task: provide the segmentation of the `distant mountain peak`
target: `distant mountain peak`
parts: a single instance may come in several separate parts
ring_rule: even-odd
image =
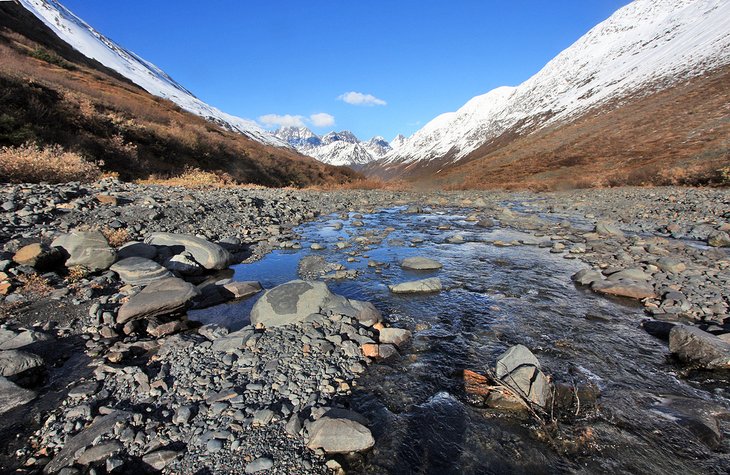
[[[389,143],[382,137],[376,136],[365,142],[359,140],[357,136],[349,131],[330,132],[321,137],[315,134],[309,129],[305,127],[286,127],[275,131],[274,135],[283,140],[303,154],[308,155],[330,165],[341,165],[359,168],[373,161],[381,158],[391,151]]]

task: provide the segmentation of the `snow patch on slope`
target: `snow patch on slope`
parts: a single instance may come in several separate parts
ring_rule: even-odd
[[[229,130],[240,133],[265,144],[288,147],[287,143],[267,132],[255,122],[228,114],[202,101],[153,64],[118,45],[95,30],[56,0],[20,0],[21,4],[42,21],[63,40],[84,55],[97,61],[127,78],[150,93],[170,100],[185,110],[216,123]]]
[[[464,157],[480,146],[520,123],[523,128],[535,126],[541,127],[579,117],[590,109],[613,99],[644,90],[650,85],[659,89],[730,63],[730,0],[635,0],[595,27],[548,63],[542,70],[516,88],[502,87],[472,99],[457,111],[443,114],[432,120],[381,161],[383,165],[435,160],[451,153],[454,161]]]

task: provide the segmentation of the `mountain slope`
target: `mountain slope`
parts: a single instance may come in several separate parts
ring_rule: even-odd
[[[706,73],[720,70],[730,62],[730,3],[726,0],[636,0],[594,28],[551,61],[539,72],[516,88],[504,87],[474,98],[456,112],[442,114],[406,140],[403,145],[383,159],[369,166],[365,172],[388,176],[408,176],[426,179],[437,173],[443,174],[456,165],[471,161],[537,132],[549,130],[554,134],[570,123],[593,114],[624,107],[630,103],[676,86]],[[673,114],[674,110],[664,107],[664,113]]]
[[[285,141],[299,152],[312,157],[324,163],[339,166],[346,166],[358,169],[378,159],[383,157],[393,149],[384,138],[377,136],[366,142],[359,140],[351,131],[331,132],[321,137],[315,134],[309,129],[305,127],[285,127],[275,131],[274,135]]]
[[[279,146],[288,146],[253,121],[235,117],[205,103],[199,99],[156,66],[118,45],[95,30],[56,0],[20,0],[20,3],[40,19],[63,40],[80,52],[122,75],[152,94],[170,100],[185,110],[216,123],[229,130],[241,133],[262,143]]]
[[[264,145],[241,134],[232,132],[183,110],[172,102],[152,95],[119,74],[74,50],[28,10],[11,2],[0,2],[0,146],[16,147],[28,142],[44,145],[56,145],[96,162],[106,171],[117,173],[123,179],[177,176],[187,168],[197,168],[215,173],[228,180],[272,186],[300,186],[339,183],[351,180],[357,176],[350,170],[328,166],[287,148]],[[0,177],[0,182],[7,181],[8,177]]]

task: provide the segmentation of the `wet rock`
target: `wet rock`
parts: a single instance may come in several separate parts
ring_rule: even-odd
[[[360,423],[350,419],[344,418],[337,418],[325,416],[312,423],[309,428],[309,440],[306,446],[311,449],[321,449],[328,453],[338,453],[361,452],[369,449],[374,446],[375,441],[369,429]]]
[[[654,320],[646,320],[642,322],[642,326],[646,332],[655,337],[663,340],[668,341],[670,333],[672,329],[676,324],[669,322],[660,321]]]
[[[594,282],[591,287],[596,292],[602,294],[629,298],[641,300],[647,298],[655,298],[656,294],[652,285],[646,282],[642,282],[627,280],[618,280],[616,281],[608,281]]]
[[[715,336],[696,327],[684,325],[677,325],[669,332],[669,349],[674,354],[682,361],[696,364],[708,369],[726,369],[730,368],[730,344]]]
[[[579,271],[571,277],[573,281],[582,285],[591,285],[595,282],[599,282],[604,280],[603,274],[601,272],[591,269],[584,269]]]
[[[179,254],[185,252],[189,253],[196,262],[207,270],[218,270],[225,269],[232,261],[232,257],[229,252],[219,245],[189,234],[159,233],[154,233],[145,239],[145,243],[160,247],[166,247],[174,254]]]
[[[490,228],[495,226],[495,224],[493,220],[489,218],[483,218],[476,223],[475,226],[483,228]]]
[[[124,283],[136,286],[145,286],[157,281],[167,278],[172,277],[170,271],[154,261],[143,257],[129,257],[119,261],[110,267],[110,270],[116,272]]]
[[[421,257],[410,257],[405,259],[401,262],[401,266],[403,269],[414,270],[436,270],[441,268],[444,266],[439,262],[429,258]]]
[[[329,263],[321,256],[308,255],[302,258],[299,263],[298,268],[298,274],[301,278],[309,280],[318,278],[331,271],[341,270],[343,266],[336,263]]]
[[[199,295],[199,290],[191,284],[175,277],[169,277],[150,284],[120,307],[117,318],[117,323],[124,323],[131,320],[177,313],[185,309],[191,299]]]
[[[223,288],[232,294],[234,299],[240,299],[249,297],[261,291],[262,287],[260,283],[256,281],[232,281],[222,285]]]
[[[0,353],[0,376],[8,377],[17,375],[27,371],[42,367],[44,363],[41,357],[32,353],[20,350],[2,350]]]
[[[391,344],[400,347],[409,341],[411,337],[411,332],[407,330],[403,329],[395,328],[382,328],[379,333],[379,340],[381,344]]]
[[[723,435],[718,418],[730,417],[730,412],[725,408],[709,401],[675,396],[669,396],[658,400],[652,410],[674,421],[691,432],[710,448],[716,450],[721,446]]]
[[[307,282],[300,280],[295,280],[276,287],[265,292],[254,306],[251,312],[251,324],[256,325],[262,325],[266,327],[273,327],[285,325],[302,321],[309,315],[318,313],[333,300],[334,296],[323,282]]]
[[[382,360],[386,360],[392,358],[400,356],[395,346],[391,344],[379,344],[378,347],[378,353],[377,357]]]
[[[652,276],[646,273],[643,269],[639,268],[630,268],[628,269],[624,269],[610,274],[608,278],[609,281],[614,282],[623,280],[624,281],[642,281],[647,282],[651,280]]]
[[[381,321],[382,321],[382,314],[372,303],[355,300],[348,300],[348,304],[355,309],[355,313],[349,316],[357,319],[362,325],[371,326]]]
[[[496,376],[521,396],[540,407],[546,407],[550,394],[550,385],[549,381],[542,371],[539,361],[529,349],[522,345],[514,345],[497,358],[495,369]]]
[[[62,248],[69,257],[65,263],[66,267],[82,266],[92,271],[106,270],[116,261],[116,253],[109,244],[105,236],[100,231],[93,231],[85,232],[75,231],[68,234],[61,235],[52,242],[52,247]]]
[[[442,284],[440,278],[429,278],[420,280],[406,282],[393,285],[389,285],[390,291],[394,293],[427,293],[440,292],[442,289]]]
[[[23,405],[33,400],[37,395],[32,391],[24,389],[18,386],[4,377],[0,375],[0,414],[10,411],[15,408]]]

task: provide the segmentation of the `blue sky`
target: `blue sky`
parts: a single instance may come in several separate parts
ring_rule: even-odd
[[[63,4],[105,35],[163,69],[201,99],[229,113],[257,120],[275,129],[275,123],[303,123],[319,134],[334,130],[351,130],[363,140],[379,134],[389,140],[399,133],[410,135],[439,113],[456,110],[470,98],[502,85],[517,85],[538,71],[545,63],[629,0],[521,0],[509,1],[467,0],[340,1],[310,0],[269,1],[131,0],[61,0]]]

